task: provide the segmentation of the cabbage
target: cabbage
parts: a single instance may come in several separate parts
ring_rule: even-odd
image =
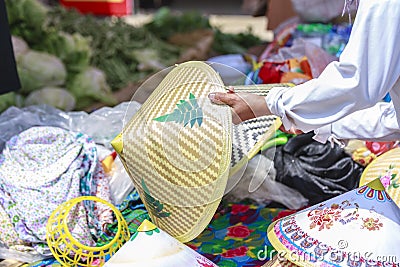
[[[146,49],[141,49],[132,51],[133,56],[136,58],[139,63],[138,68],[141,71],[158,71],[162,70],[166,68],[167,67],[160,62],[161,60],[158,51],[154,49],[150,48],[144,48]]]
[[[110,86],[107,84],[105,74],[100,70],[94,67],[89,67],[74,77],[68,85],[68,90],[76,97],[77,101],[76,105],[77,109],[81,109],[87,107],[94,102],[98,101],[108,105],[115,105],[117,102],[113,95],[112,95]]]
[[[8,107],[15,106],[21,106],[22,101],[22,97],[19,95],[13,92],[11,92],[4,94],[0,94],[0,112],[2,112],[8,108]]]
[[[47,15],[48,9],[44,4],[37,0],[6,0],[5,2],[6,4],[8,15],[10,27],[12,34],[21,37],[31,45],[35,43],[39,43],[43,40],[43,36],[44,32],[42,29],[45,23]]]
[[[9,24],[12,25],[22,23],[26,24],[33,28],[41,28],[45,22],[48,9],[44,4],[37,0],[5,0],[6,5],[7,9]]]
[[[25,101],[25,106],[34,105],[46,104],[66,111],[70,111],[74,109],[76,101],[74,96],[64,88],[52,87],[46,87],[35,91],[29,94]]]
[[[83,70],[89,66],[90,59],[92,52],[90,46],[90,40],[84,37],[78,33],[71,34],[55,31],[50,33],[44,41],[39,50],[45,51],[58,57],[63,61],[66,67],[68,72],[72,72],[77,73]]]
[[[14,55],[17,60],[19,57],[27,52],[28,52],[29,48],[26,42],[21,38],[14,36],[12,36],[12,43]]]
[[[18,72],[21,82],[21,93],[28,93],[33,91],[33,90],[47,86],[56,86],[63,85],[65,82],[67,74],[65,67],[61,60],[54,56],[46,53],[33,51],[32,50],[19,57],[17,64]]]

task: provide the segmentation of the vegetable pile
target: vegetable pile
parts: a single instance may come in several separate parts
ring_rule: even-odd
[[[72,34],[77,33],[90,40],[92,49],[91,64],[105,72],[109,84],[114,91],[126,86],[130,82],[137,82],[159,69],[151,69],[144,71],[138,71],[138,65],[144,61],[136,55],[136,51],[144,49],[153,51],[153,60],[158,62],[163,66],[169,66],[175,63],[179,57],[180,53],[180,48],[169,44],[157,37],[146,29],[134,27],[126,23],[120,18],[100,18],[90,15],[83,15],[72,9],[67,10],[59,6],[51,10],[48,15],[49,19],[46,26],[52,30],[66,32]]]
[[[200,29],[212,29],[214,32],[214,40],[212,48],[214,54],[226,54],[245,53],[250,47],[262,44],[262,41],[252,33],[251,28],[247,32],[236,34],[230,34],[224,33],[217,28],[213,28],[210,24],[208,17],[202,15],[201,13],[193,11],[180,14],[175,14],[167,8],[163,7],[155,14],[153,21],[146,25],[144,27],[164,40],[169,40],[174,35],[178,33],[185,33]]]
[[[243,53],[247,48],[262,42],[250,33],[238,35],[229,35],[211,27],[208,18],[196,12],[190,12],[179,14],[174,14],[168,9],[162,8],[156,13],[152,22],[140,28],[129,25],[121,18],[110,17],[101,18],[90,15],[84,15],[73,9],[66,9],[60,6],[49,7],[36,0],[5,0],[9,17],[10,28],[13,36],[13,44],[18,70],[22,85],[19,95],[9,94],[1,97],[7,104],[0,106],[0,112],[10,105],[19,105],[23,102],[21,98],[26,98],[25,105],[43,103],[55,106],[64,110],[83,109],[98,101],[108,105],[117,104],[112,92],[123,88],[132,83],[137,83],[155,72],[181,61],[186,47],[168,42],[177,33],[185,33],[201,29],[211,30],[213,34],[212,54]]]

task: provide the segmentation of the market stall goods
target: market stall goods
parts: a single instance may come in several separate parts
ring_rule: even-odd
[[[147,220],[145,220],[139,227],[137,232],[133,234],[131,238],[104,266],[107,267],[140,267],[144,266],[149,267],[157,267],[161,266],[166,267],[184,266],[201,267],[218,267],[213,262],[201,255],[182,243],[181,243]]]
[[[5,147],[0,156],[0,203],[2,207],[2,220],[8,217],[9,223],[1,224],[0,245],[4,247],[30,255],[43,257],[51,255],[50,251],[46,244],[46,223],[53,210],[61,204],[71,199],[84,195],[95,195],[110,202],[110,191],[107,177],[102,168],[93,139],[81,133],[66,130],[58,127],[42,126],[36,126],[28,129],[14,136],[6,142]],[[103,226],[114,221],[111,210],[103,206],[91,202],[78,206],[74,210],[74,216],[70,216],[67,221],[70,226],[70,230],[83,244],[91,246],[96,244],[95,240],[100,234]]]
[[[100,198],[91,196],[84,196],[72,199],[62,204],[55,209],[50,216],[46,226],[46,237],[47,243],[54,257],[64,266],[102,266],[106,260],[116,253],[130,237],[130,235],[127,224],[118,209],[108,202]],[[115,236],[107,244],[100,246],[89,246],[81,243],[81,238],[78,238],[70,231],[71,227],[77,228],[81,227],[81,222],[72,220],[70,218],[77,219],[75,214],[78,206],[83,206],[83,202],[94,202],[100,206],[110,209],[114,213],[117,224]]]
[[[213,68],[203,62],[187,62],[173,68],[158,86],[139,111],[125,127],[120,136],[113,141],[113,146],[119,154],[126,168],[141,196],[154,223],[159,227],[182,242],[186,242],[194,238],[203,231],[211,219],[222,198],[230,172],[232,151],[232,131],[231,112],[228,106],[212,104],[208,97],[211,92],[224,92],[226,89],[220,77]],[[262,138],[267,139],[266,135],[273,135],[280,124],[278,119]]]
[[[385,187],[387,192],[397,205],[400,206],[400,192],[399,188],[400,186],[399,175],[399,171],[400,163],[399,165],[400,152],[400,148],[394,148],[383,154],[378,157],[369,164],[362,174],[360,182],[360,187],[370,182],[375,179],[379,178]]]
[[[392,233],[400,232],[400,209],[390,197],[379,179],[372,180],[372,182],[334,198],[278,220],[268,227],[268,237],[275,249],[289,261],[299,266],[398,266],[400,257],[398,246],[400,242],[400,236]]]
[[[362,166],[352,160],[351,156],[345,153],[344,150],[337,145],[323,144],[316,141],[313,138],[314,133],[306,133],[290,138],[285,145],[277,147],[275,151],[274,163],[277,170],[276,180],[298,191],[309,200],[310,205],[316,204],[349,191],[357,187],[361,175],[364,169]]]

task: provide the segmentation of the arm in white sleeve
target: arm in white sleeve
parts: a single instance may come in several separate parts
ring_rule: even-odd
[[[329,64],[319,77],[292,88],[273,88],[265,99],[271,112],[281,118],[286,129],[293,127],[306,133],[338,120],[358,110],[365,109],[374,105],[393,87],[400,74],[400,29],[399,25],[400,17],[400,0],[361,0],[350,39],[338,62],[333,62]]]
[[[392,141],[400,139],[400,129],[393,104],[391,101],[390,103],[378,102],[375,106],[365,109],[357,111],[333,123],[316,130],[316,136],[313,138],[319,141],[324,141],[328,137],[332,135],[337,138],[346,140],[353,139],[377,141]]]

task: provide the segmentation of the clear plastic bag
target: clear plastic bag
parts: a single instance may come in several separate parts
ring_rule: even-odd
[[[272,201],[280,203],[291,209],[299,209],[307,205],[308,200],[302,196],[299,192],[279,182],[275,181],[276,171],[274,167],[274,162],[263,155],[259,154],[250,160],[245,168],[244,172],[238,172],[229,179],[227,188],[230,191],[226,193],[225,199],[236,202],[245,199],[250,199],[260,204],[267,204]]]
[[[333,19],[341,15],[344,7],[344,1],[334,0],[291,0],[294,9],[301,19],[306,22],[328,22]]]
[[[46,105],[42,105],[38,106],[29,106],[24,108],[10,107],[0,115],[0,151],[2,151],[4,147],[6,142],[12,137],[34,126],[53,126],[68,129],[69,121],[70,117],[66,113],[62,111]]]
[[[134,189],[134,185],[131,179],[128,175],[120,159],[117,157],[114,162],[113,167],[111,171],[110,188],[112,201],[114,205],[120,205],[126,198],[129,194]]]
[[[0,152],[4,148],[5,142],[9,140],[12,136],[16,135],[33,126],[54,126],[59,127],[73,131],[81,132],[92,137],[97,144],[104,145],[107,149],[112,149],[110,142],[119,134],[126,123],[126,119],[132,117],[140,108],[141,104],[132,100],[131,102],[124,102],[114,107],[104,107],[89,114],[83,111],[65,112],[47,105],[35,105],[22,108],[12,107],[0,114],[0,141]]]
[[[23,262],[31,263],[43,260],[47,258],[49,258],[49,256],[44,256],[34,251],[25,252],[21,252],[17,250],[11,249],[8,248],[1,245],[1,242],[0,244],[0,259],[12,259]]]
[[[69,118],[68,130],[70,130],[84,133],[93,138],[97,144],[103,145],[107,148],[112,149],[110,142],[121,132],[123,127],[127,122],[126,120],[131,118],[138,111],[141,106],[138,102],[133,101],[131,102],[124,102],[114,107],[104,107],[89,114],[83,111],[66,113]]]

